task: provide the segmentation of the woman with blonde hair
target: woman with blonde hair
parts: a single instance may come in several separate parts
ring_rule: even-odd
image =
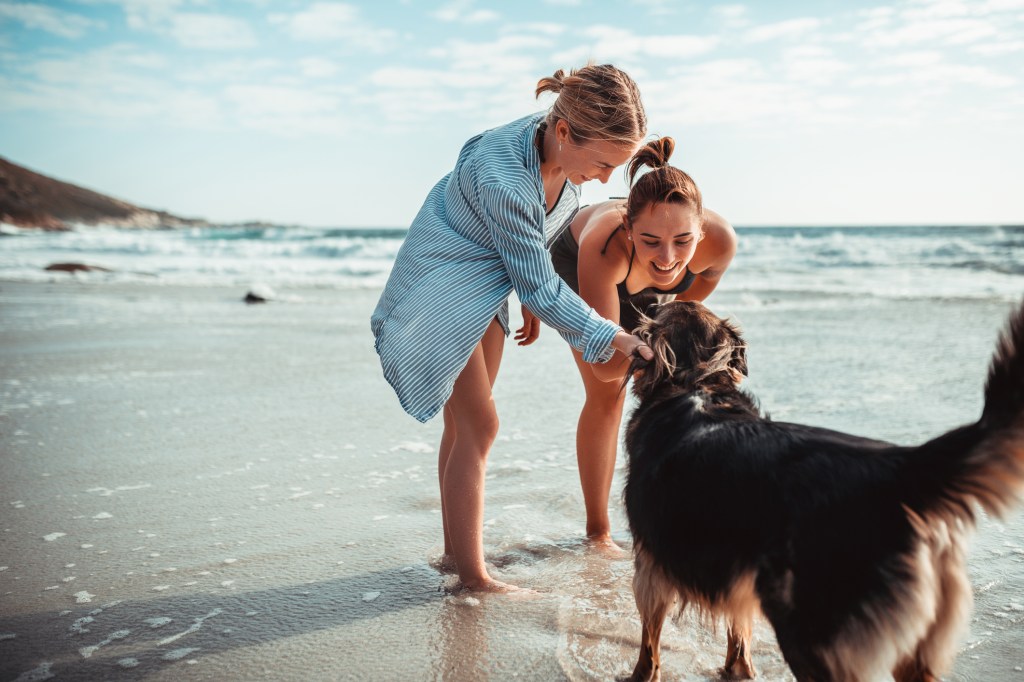
[[[486,459],[499,427],[492,391],[508,330],[507,298],[514,288],[523,306],[525,322],[520,337],[536,337],[536,317],[555,329],[578,351],[581,362],[599,363],[638,352],[651,358],[650,349],[614,322],[599,315],[563,282],[553,269],[547,246],[579,209],[579,185],[595,178],[605,183],[613,170],[630,159],[645,137],[647,123],[638,88],[628,75],[611,65],[588,65],[567,75],[561,70],[539,81],[535,95],[551,91],[558,95],[549,112],[530,115],[474,136],[464,144],[453,170],[435,185],[410,227],[370,323],[384,374],[394,388],[404,409],[422,422],[444,410],[444,426],[438,462],[446,562],[453,563],[463,588],[503,592],[515,588],[492,579],[485,565],[482,537]]]
[[[667,137],[645,144],[630,161],[627,174],[631,188],[627,199],[602,202],[583,209],[549,249],[557,273],[600,315],[633,332],[641,316],[653,306],[673,299],[703,301],[715,288],[736,252],[737,240],[733,228],[720,215],[704,208],[700,192],[691,176],[668,163],[675,146],[673,138]],[[587,393],[577,427],[577,457],[587,516],[586,533],[591,540],[613,548],[608,511],[608,500],[613,475],[625,392],[621,388],[630,361],[620,355],[605,365],[588,365],[578,351],[572,350]]]

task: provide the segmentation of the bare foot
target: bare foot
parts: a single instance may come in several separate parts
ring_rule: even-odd
[[[540,594],[534,590],[517,586],[489,578],[480,581],[466,582],[459,581],[452,590],[454,594],[477,593],[507,594],[518,598],[536,596]]]
[[[629,553],[614,542],[609,533],[600,535],[588,536],[587,541],[588,545],[606,557],[612,559],[623,559],[628,557]]]
[[[455,561],[451,554],[445,553],[428,560],[431,567],[443,574],[453,574],[457,573],[457,566]]]
[[[487,579],[468,582],[461,581],[457,584],[456,589],[461,592],[465,591],[472,592],[501,593],[508,593],[518,591],[522,589],[517,586],[492,579],[488,577]]]

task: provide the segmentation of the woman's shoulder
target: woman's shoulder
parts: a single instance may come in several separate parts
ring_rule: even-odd
[[[623,209],[621,200],[611,200],[586,207],[573,223],[573,234],[579,245],[581,258],[589,262],[602,264],[606,266],[627,266],[631,252],[623,223]]]
[[[694,257],[695,265],[701,265],[694,271],[707,275],[723,272],[731,262],[736,252],[738,243],[736,233],[731,224],[722,215],[705,208],[704,235],[699,247],[698,253]]]
[[[605,243],[623,224],[624,206],[622,200],[608,200],[589,205],[580,210],[573,222],[573,233],[581,247],[584,243],[592,244],[598,242]]]
[[[534,143],[537,126],[543,118],[543,114],[539,113],[526,116],[506,124],[487,130],[473,138],[474,144],[463,149],[462,160],[470,160],[480,183],[498,183],[522,189],[533,190],[537,182],[539,159]]]
[[[735,251],[737,243],[737,236],[734,228],[725,218],[716,212],[709,209],[704,209],[705,217],[703,228],[705,236],[709,246],[713,246],[720,250]]]
[[[478,135],[479,141],[478,148],[485,153],[496,154],[510,154],[515,156],[524,157],[531,148],[535,151],[534,140],[538,126],[545,116],[540,112],[535,114],[528,115],[507,123],[486,130]]]

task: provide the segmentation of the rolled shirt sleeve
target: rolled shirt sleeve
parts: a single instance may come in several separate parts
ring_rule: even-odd
[[[544,210],[535,200],[531,201],[506,185],[492,183],[480,187],[480,203],[496,249],[503,262],[521,302],[544,322],[553,328],[571,345],[582,353],[585,362],[607,362],[615,354],[611,342],[621,327],[599,315],[570,288],[555,272],[545,245],[543,232]]]

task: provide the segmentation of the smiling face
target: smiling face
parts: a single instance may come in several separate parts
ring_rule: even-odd
[[[692,205],[676,203],[652,203],[638,213],[630,225],[630,235],[636,251],[637,261],[644,269],[655,286],[664,287],[673,283],[680,275],[693,256],[699,241],[702,237],[702,219],[698,210]]]
[[[593,140],[575,141],[570,133],[568,125],[565,121],[560,119],[555,126],[556,139],[559,145],[558,162],[568,180],[578,186],[590,180],[599,180],[602,184],[606,183],[614,170],[628,161],[639,147],[639,143],[629,144],[604,140]]]

